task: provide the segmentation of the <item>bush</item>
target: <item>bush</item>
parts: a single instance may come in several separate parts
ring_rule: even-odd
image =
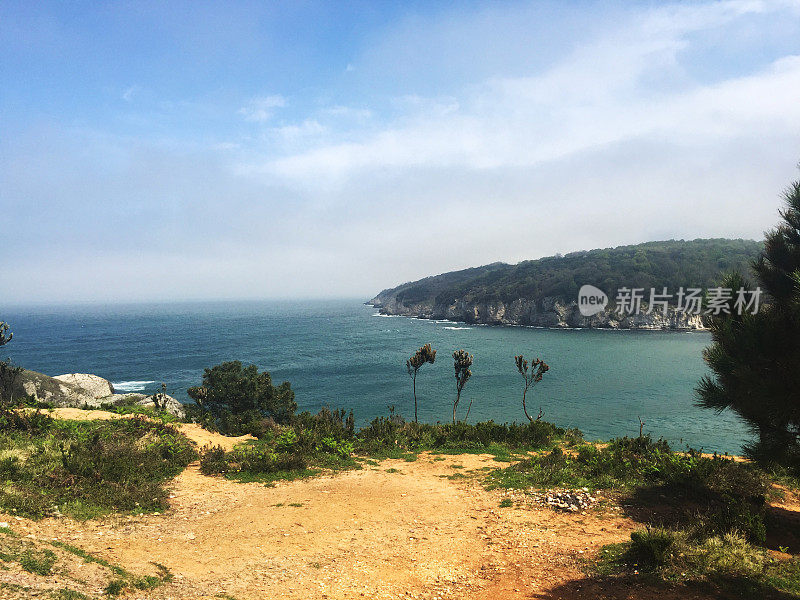
[[[6,448],[14,452],[0,462],[0,477],[8,483],[0,489],[0,508],[10,513],[37,518],[60,512],[79,518],[89,518],[114,511],[133,512],[161,510],[168,506],[164,484],[181,472],[197,455],[190,441],[170,426],[136,417],[128,419],[100,422],[55,421],[47,431],[15,431],[6,442]]]
[[[704,457],[694,450],[684,454],[672,452],[664,440],[653,441],[648,435],[638,438],[618,438],[601,448],[591,445],[580,446],[575,454],[565,454],[559,447],[491,474],[493,485],[514,488],[537,487],[591,487],[597,489],[614,489],[630,493],[633,507],[651,505],[654,500],[660,504],[672,504],[672,513],[658,517],[673,525],[684,524],[691,527],[692,535],[698,539],[738,532],[753,542],[762,543],[766,535],[764,520],[769,479],[757,467],[718,456]]]
[[[201,453],[200,464],[200,471],[206,475],[222,474],[227,473],[229,469],[229,465],[226,452],[222,447],[218,446],[204,448]]]
[[[442,424],[431,424],[406,422],[399,416],[393,414],[388,417],[379,417],[373,420],[368,427],[358,431],[355,446],[357,452],[370,454],[399,449],[413,452],[427,450],[465,450],[484,451],[491,445],[500,444],[512,449],[536,449],[548,447],[559,441],[573,442],[580,438],[580,433],[574,430],[566,431],[547,422],[537,421],[522,425],[514,423],[510,424],[499,424],[492,421],[478,423],[473,425],[461,422]]]
[[[628,562],[634,566],[646,571],[664,567],[672,558],[678,542],[677,533],[664,529],[648,529],[635,531],[631,535],[631,541],[627,555]]]
[[[297,407],[290,384],[286,381],[277,387],[273,385],[269,372],[259,372],[255,365],[243,367],[241,361],[224,362],[210,369],[205,369],[201,386],[189,388],[188,394],[197,403],[201,423],[213,425],[223,434],[238,435],[254,432],[262,432],[264,427],[263,419],[270,418],[279,423],[289,423]]]
[[[743,537],[735,533],[713,536],[699,541],[684,531],[649,528],[633,532],[629,543],[606,546],[600,552],[596,572],[603,575],[625,575],[645,573],[667,582],[700,583],[707,589],[709,585],[722,591],[720,597],[733,598],[782,598],[795,597],[800,591],[800,559],[781,561],[773,560],[766,551],[752,545]]]

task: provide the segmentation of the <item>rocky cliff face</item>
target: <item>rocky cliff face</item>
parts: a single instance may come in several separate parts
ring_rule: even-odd
[[[49,403],[57,407],[98,408],[104,405],[138,405],[154,407],[153,397],[142,394],[116,394],[112,384],[99,376],[88,374],[69,374],[52,377],[36,372],[25,370],[18,379],[14,393],[15,397],[28,396],[39,402]],[[183,405],[174,398],[166,396],[166,411],[182,418],[185,413]]]
[[[659,309],[647,315],[645,306],[640,314],[621,316],[611,307],[594,316],[586,317],[581,314],[576,302],[566,303],[557,298],[544,298],[538,302],[521,298],[508,303],[500,301],[483,303],[459,299],[450,304],[438,304],[433,301],[406,303],[399,301],[391,291],[385,291],[366,303],[378,309],[381,314],[406,316],[430,319],[444,319],[476,324],[505,325],[514,325],[557,328],[596,328],[662,330],[697,330],[704,329],[702,317],[679,312],[670,307],[666,315]]]

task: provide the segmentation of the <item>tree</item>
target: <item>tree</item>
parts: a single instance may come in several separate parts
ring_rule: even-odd
[[[162,412],[166,410],[167,396],[167,388],[166,383],[162,383],[160,391],[153,394],[152,398],[156,411],[162,411]]]
[[[272,384],[271,375],[267,372],[259,372],[255,364],[244,368],[240,361],[226,362],[209,369],[205,369],[201,386],[189,388],[188,393],[203,411],[207,411],[216,419],[221,430],[226,432],[239,431],[248,423],[259,419],[270,418],[278,422],[286,422],[291,419],[297,407],[290,384],[286,381],[277,387]]]
[[[13,333],[8,333],[6,336],[6,332],[8,332],[9,326],[7,323],[0,321],[0,346],[3,346],[9,342],[10,342],[13,337]]]
[[[720,411],[730,408],[745,421],[756,437],[755,441],[745,446],[745,454],[763,464],[778,464],[800,470],[800,181],[796,181],[784,192],[785,208],[780,212],[783,221],[765,235],[764,250],[753,266],[757,281],[766,296],[766,303],[754,314],[752,309],[741,313],[735,303],[738,289],[752,289],[752,284],[740,274],[734,273],[725,278],[722,286],[734,290],[733,296],[727,305],[728,311],[712,317],[709,324],[713,342],[704,352],[704,358],[715,377],[703,377],[697,389],[699,406]]]
[[[462,350],[454,351],[453,355],[457,394],[453,404],[453,424],[456,424],[456,417],[457,407],[460,401],[460,396],[465,385],[472,375],[471,371],[471,367],[473,363],[473,356]],[[472,403],[471,401],[465,419],[468,418]]]
[[[4,406],[11,406],[13,403],[13,392],[19,375],[25,370],[21,367],[15,366],[10,359],[0,360],[0,402]],[[0,346],[3,346],[11,341],[13,337],[13,333],[8,333],[9,327],[7,323],[0,321]]]
[[[543,376],[549,369],[548,365],[538,358],[535,358],[530,364],[530,372],[528,361],[521,355],[515,357],[515,362],[519,373],[523,376],[525,384],[523,392],[522,403],[524,413],[531,423],[535,420],[528,413],[526,405],[526,394],[531,387],[542,380]],[[536,420],[540,420],[543,413],[540,408],[539,414]]]
[[[417,411],[416,379],[419,369],[426,363],[434,364],[437,350],[433,350],[430,343],[428,343],[418,349],[415,353],[406,363],[407,370],[412,379],[412,384],[415,408],[415,422],[418,422]]]

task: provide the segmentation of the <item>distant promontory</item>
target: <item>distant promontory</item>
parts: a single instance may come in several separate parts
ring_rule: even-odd
[[[495,263],[429,277],[384,290],[367,303],[377,308],[381,314],[456,321],[477,324],[537,326],[561,328],[669,329],[690,330],[703,328],[703,318],[677,309],[672,300],[665,315],[662,309],[646,312],[651,287],[676,295],[680,288],[709,288],[717,286],[725,273],[733,271],[749,274],[752,261],[757,258],[763,247],[761,242],[739,239],[697,239],[660,241],[559,255],[514,264]],[[578,290],[586,284],[595,286],[609,295],[609,303],[605,310],[593,316],[582,316],[577,304]],[[643,310],[638,314],[619,314],[613,301],[621,288],[643,288],[644,292]]]

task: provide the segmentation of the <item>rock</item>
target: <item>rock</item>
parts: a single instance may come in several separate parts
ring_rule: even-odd
[[[165,395],[165,411],[179,418],[185,418],[185,409],[184,405],[174,398],[168,395]],[[137,402],[137,405],[155,408],[155,403],[152,395],[150,396],[145,396]]]
[[[60,407],[79,407],[85,404],[96,407],[113,394],[113,388],[110,383],[103,379],[95,376],[77,374],[55,378],[32,371],[24,370],[15,384],[14,396],[22,395],[31,396],[37,401],[50,403]],[[76,383],[84,382],[90,387],[86,388]]]
[[[95,399],[101,399],[109,397],[115,393],[112,384],[108,381],[96,375],[88,374],[73,373],[71,374],[60,375],[53,378],[58,381],[61,381],[82,389]]]
[[[15,396],[20,395],[33,396],[35,400],[52,404],[58,407],[84,407],[99,408],[103,405],[124,406],[140,405],[154,407],[152,396],[133,393],[115,394],[112,384],[99,376],[88,374],[70,374],[53,377],[25,370],[21,375],[15,389]],[[185,416],[184,405],[170,396],[166,396],[166,411],[180,418]]]

